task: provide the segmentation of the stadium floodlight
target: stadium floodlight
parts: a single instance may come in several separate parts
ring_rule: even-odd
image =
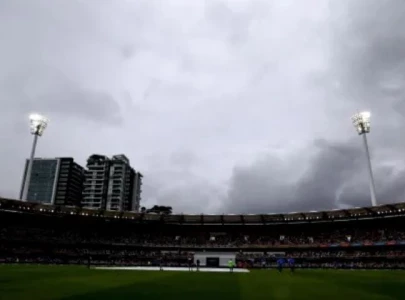
[[[38,137],[42,136],[50,120],[37,113],[29,115],[30,125],[30,132],[34,137],[30,157],[26,171],[24,182],[23,191],[21,198],[22,201],[27,201],[28,192],[30,181],[35,154]]]
[[[370,132],[370,120],[371,116],[370,112],[359,112],[361,113],[356,113],[352,118],[353,125],[354,125],[359,135],[362,135]]]
[[[375,187],[374,178],[372,170],[371,160],[368,145],[366,134],[370,133],[370,120],[371,116],[370,112],[360,112],[352,116],[352,121],[355,128],[359,135],[362,135],[364,144],[367,162],[369,174],[369,180],[371,199],[372,206],[377,206]]]
[[[32,114],[29,116],[31,133],[32,134],[35,136],[42,136],[49,122],[49,120],[43,116],[38,114]]]

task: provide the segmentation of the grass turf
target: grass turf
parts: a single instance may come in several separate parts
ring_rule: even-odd
[[[405,272],[399,271],[357,271],[313,270],[297,270],[295,274],[290,274],[287,270],[280,274],[273,270],[253,271],[249,273],[206,273],[133,271],[89,270],[84,267],[64,266],[22,266],[2,265],[0,269],[0,299],[31,299],[66,299],[70,300],[83,299],[146,299],[150,300],[159,299],[191,299],[195,300],[202,299],[206,300],[219,299],[224,300],[231,299],[235,300],[276,299],[385,299],[405,299]]]

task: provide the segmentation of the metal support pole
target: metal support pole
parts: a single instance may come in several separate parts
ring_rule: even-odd
[[[377,205],[375,187],[374,178],[372,170],[371,159],[368,147],[367,136],[366,138],[366,133],[363,133],[362,136],[363,136],[364,146],[365,148],[367,161],[369,174],[369,184],[370,188],[371,200],[372,206],[376,206]]]
[[[32,170],[35,154],[38,137],[38,135],[34,133],[34,137],[31,152],[30,158],[28,163],[27,170],[25,176],[24,183],[24,187],[22,195],[22,201],[28,201],[27,197],[30,183]]]

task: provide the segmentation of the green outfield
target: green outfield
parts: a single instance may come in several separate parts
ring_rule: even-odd
[[[371,299],[405,299],[405,272],[399,271],[362,271],[298,270],[294,275],[287,272],[279,274],[275,271],[253,271],[249,273],[207,273],[136,271],[113,271],[89,270],[84,267],[38,266],[0,266],[0,299],[32,299],[132,299],[166,299],[221,300],[234,299],[248,300],[261,299]]]

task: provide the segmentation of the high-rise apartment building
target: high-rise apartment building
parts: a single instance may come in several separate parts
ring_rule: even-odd
[[[74,162],[73,158],[59,158],[60,165],[59,170],[59,176],[56,188],[56,193],[54,203],[56,205],[61,205],[80,206],[81,204],[83,188],[84,180],[84,168],[80,165]]]
[[[111,159],[102,155],[94,155],[90,156],[87,162],[87,170],[85,173],[85,178],[82,206],[90,208],[118,211],[139,211],[141,196],[142,175],[136,172],[130,165],[130,161],[126,156],[122,155],[114,155]]]
[[[131,180],[131,176],[134,171],[130,165],[129,159],[124,155],[114,155],[111,160],[107,200],[107,210],[126,211],[130,211],[131,209],[132,196],[133,188],[132,189],[133,184]]]
[[[84,175],[84,169],[71,158],[64,157],[62,158],[35,158],[32,167],[32,171],[29,183],[26,182],[26,176],[28,164],[28,160],[26,160],[21,189],[20,197],[21,199],[25,184],[29,184],[27,199],[28,201],[33,202],[45,203],[57,205],[80,205],[81,200]]]
[[[85,180],[84,184],[82,204],[84,207],[98,209],[106,209],[106,202],[108,189],[110,166],[110,159],[106,156],[95,154],[89,157],[86,164],[87,169],[85,172]]]
[[[131,207],[130,211],[139,211],[140,207],[141,196],[142,188],[142,180],[143,176],[141,173],[137,172],[134,170],[131,174],[131,181],[133,185],[132,188],[131,198],[132,200]]]

